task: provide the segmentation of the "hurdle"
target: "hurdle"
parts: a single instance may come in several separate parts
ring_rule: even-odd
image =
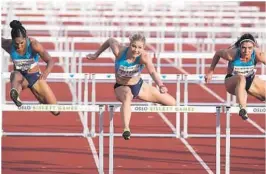
[[[231,137],[233,137],[231,134],[230,125],[230,121],[231,113],[238,113],[240,109],[238,108],[240,107],[231,107],[227,106],[225,111],[226,113],[226,139],[225,164],[225,174],[230,174],[230,151]],[[258,106],[260,107],[248,107],[247,109],[247,113],[250,114],[266,114],[266,109],[265,105],[264,107]],[[239,137],[246,138],[266,138],[266,132],[265,130],[263,135],[239,135]]]
[[[99,73],[95,74],[90,74],[90,80],[92,84],[91,97],[91,104],[93,105],[97,104],[118,105],[121,103],[119,102],[105,102],[107,103],[100,102],[96,102],[96,83],[114,83],[115,81],[115,74],[110,74]],[[180,102],[180,83],[182,79],[182,75],[178,74],[160,74],[161,78],[164,83],[167,83],[176,84],[177,88],[176,95],[176,99],[179,104]],[[179,137],[180,135],[180,113],[176,111],[176,118],[177,116],[176,123],[176,128],[173,135],[168,135],[171,137]],[[92,113],[91,118],[91,133],[97,135],[97,133],[95,133],[95,113]],[[142,74],[141,77],[144,81],[151,83],[151,78],[149,74]],[[152,103],[142,102],[134,102],[133,105],[149,105]],[[144,135],[138,135],[140,136],[159,137],[162,135],[158,134],[146,134]]]
[[[184,113],[211,113],[216,114],[216,174],[220,174],[220,137],[221,133],[220,120],[221,107],[219,106],[167,106],[131,106],[132,113],[133,112],[145,113],[150,112],[154,112],[177,113],[175,112]],[[113,150],[114,148],[114,137],[117,136],[121,136],[121,134],[114,133],[114,124],[113,122],[114,112],[120,112],[120,106],[110,105],[108,105],[109,117],[110,121],[109,130],[109,174],[113,174],[114,170],[113,166],[114,164],[113,158],[114,154]],[[173,134],[161,134],[158,136],[163,137],[174,137],[177,135]],[[144,134],[134,134],[134,133],[130,136],[135,137],[146,137],[142,135]]]
[[[21,112],[25,111],[29,112],[48,111],[52,111],[71,112],[99,112],[99,116],[101,117],[102,113],[103,110],[104,112],[104,106],[102,105],[57,105],[47,104],[27,105],[23,105],[20,107],[10,104],[2,104],[2,111],[8,111]],[[4,137],[5,136],[84,136],[82,137],[90,136],[90,134],[87,129],[84,128],[82,133],[40,133],[14,132],[3,132]]]
[[[100,120],[99,125],[99,166],[98,170],[100,174],[102,174],[104,170],[103,165],[103,161],[104,153],[103,148],[104,144],[103,137],[103,113],[105,110],[105,106],[101,105],[53,105],[49,104],[29,105],[23,105],[19,108],[14,105],[8,105],[2,104],[2,109],[1,113],[2,115],[2,111],[31,112],[46,111],[52,111],[73,112],[98,112]],[[61,136],[76,137],[86,137],[91,136],[87,129],[83,129],[83,133],[38,133],[16,132],[7,132],[1,131],[1,139],[2,137],[3,136],[58,136],[63,137]],[[0,125],[2,131],[2,121]]]
[[[188,103],[188,84],[190,83],[203,84],[204,82],[204,76],[206,76],[202,74],[196,75],[198,74],[194,74],[190,75],[183,75],[183,79],[182,81],[184,84],[184,106],[188,106],[188,105],[192,106],[197,105],[202,105],[199,103]],[[183,130],[181,133],[182,137],[186,138],[191,137],[216,137],[216,135],[214,134],[189,134],[188,131],[188,112],[184,112],[183,126]],[[224,77],[226,75],[213,75],[213,82],[211,83],[221,83],[220,79],[224,79]],[[205,104],[201,106],[205,106],[216,105],[222,107],[223,103],[203,103]]]
[[[58,137],[65,137],[63,136],[72,137],[94,137],[89,130],[88,125],[88,112],[98,112],[100,120],[99,127],[99,166],[97,166],[99,173],[103,173],[103,131],[103,113],[105,110],[105,106],[101,105],[89,105],[88,98],[88,83],[90,76],[89,74],[81,73],[50,73],[48,77],[48,81],[52,81],[56,80],[67,83],[71,80],[78,80],[79,84],[78,87],[78,105],[76,105],[76,99],[69,103],[64,105],[60,105],[34,104],[30,104],[24,103],[21,107],[17,107],[13,104],[7,104],[2,98],[0,123],[1,125],[1,136],[36,136],[43,137],[41,136]],[[16,112],[25,111],[29,112],[48,111],[76,112],[78,112],[81,116],[81,120],[83,128],[82,132],[76,133],[62,132],[64,133],[53,132],[49,133],[39,132],[41,133],[25,132],[4,132],[2,129],[2,117],[3,111],[6,112],[12,111]],[[5,72],[1,74],[1,79],[5,79],[3,80],[8,81],[10,74],[11,73]],[[84,103],[81,102],[81,90],[82,88],[81,83],[84,82]],[[76,87],[69,90],[75,90],[74,92],[76,95]],[[3,85],[1,80],[1,88],[4,89],[2,85]]]
[[[202,105],[207,106],[214,105],[218,105],[222,107],[229,106],[235,106],[236,98],[236,97],[232,95],[225,91],[226,93],[226,101],[218,103],[210,103],[204,102],[203,104],[197,103],[188,102],[188,86],[190,83],[199,84],[203,84],[205,83],[204,74],[191,74],[189,75],[183,75],[182,81],[180,82],[184,83],[184,104],[185,106],[190,105],[190,106],[197,105]],[[181,134],[184,138],[193,137],[214,137],[217,135],[213,134],[193,134],[188,133],[188,113],[184,113],[183,130]],[[220,74],[217,74],[213,75],[212,80],[210,84],[223,84],[225,76],[225,75]],[[238,138],[263,138],[266,136],[262,134],[246,135],[236,134],[232,134],[231,137]],[[265,107],[265,103],[250,103],[248,104],[251,109],[250,113],[255,113],[252,109],[255,108],[255,110],[262,110],[258,108],[263,108],[264,105]],[[266,76],[262,75],[258,75],[260,79],[266,80]],[[226,138],[226,134],[221,134],[221,138]],[[232,102],[231,100],[232,97]],[[234,112],[237,113],[239,112]]]

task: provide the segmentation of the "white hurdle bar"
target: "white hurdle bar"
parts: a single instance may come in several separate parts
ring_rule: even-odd
[[[17,105],[11,104],[2,104],[3,111],[24,112],[36,112],[47,111],[47,112],[51,111],[72,112],[99,112],[99,116],[101,117],[102,113],[105,109],[104,110],[105,106],[103,105],[57,105],[47,104],[27,105],[23,105],[20,107],[15,106]],[[88,131],[87,126],[84,126],[83,131],[82,133],[43,133],[23,132],[3,132],[3,135],[8,136],[82,136],[84,137],[91,136],[90,132]]]
[[[220,174],[220,136],[221,132],[220,121],[220,116],[221,108],[220,106],[214,107],[216,106],[131,106],[132,113],[133,112],[137,112],[142,113],[153,112],[158,113],[156,112],[175,113],[177,112],[182,113],[216,113],[216,166],[216,174]],[[121,134],[114,133],[113,121],[114,113],[115,112],[120,112],[120,106],[109,105],[108,109],[110,116],[109,114],[110,119],[109,136],[109,174],[113,174],[114,171],[113,166],[113,160],[114,140],[114,136],[121,136]],[[176,134],[144,134],[134,134],[134,133],[130,136],[135,137],[176,137]],[[181,125],[176,125],[179,126]]]
[[[231,136],[232,138],[230,127],[230,121],[231,113],[236,113],[238,114],[240,109],[238,108],[240,107],[226,107],[226,111],[225,109],[226,115],[226,142],[225,167],[225,174],[230,174],[230,156]],[[262,107],[258,106],[260,107],[249,107],[246,109],[248,114],[266,114],[266,106]],[[240,138],[266,138],[266,132],[262,135],[239,135]]]
[[[182,82],[184,82],[184,104],[185,106],[190,105],[190,106],[194,105],[198,105],[198,103],[192,103],[188,101],[188,85],[191,83],[199,84],[203,84],[205,83],[204,74],[192,74],[190,75],[183,75]],[[184,138],[193,137],[214,137],[217,135],[213,134],[189,134],[188,131],[188,113],[184,113],[183,130],[181,134]],[[226,106],[235,105],[236,97],[232,95],[227,92],[227,98],[225,103],[209,103],[207,104],[212,104],[224,106],[228,105]],[[261,103],[249,103],[248,113],[258,113],[265,104],[265,103],[259,104]],[[214,74],[212,78],[211,84],[223,84],[224,82],[225,75],[218,74]],[[265,134],[243,135],[238,134],[229,135],[232,137],[237,138],[265,138]],[[266,80],[266,76],[264,75],[259,75],[257,76],[263,80]],[[226,138],[226,134],[221,134],[221,138]],[[237,113],[236,110],[240,110],[236,108],[238,107],[232,107],[235,109],[235,113]],[[253,109],[256,111],[258,112],[254,112]],[[261,110],[265,112],[266,112],[265,110]],[[232,102],[231,100],[232,97]]]
[[[18,107],[14,105],[9,105],[1,104],[3,111],[14,111],[21,112],[19,111],[29,112],[48,111],[52,111],[73,112],[99,112],[100,121],[99,124],[99,165],[98,172],[102,174],[104,173],[103,160],[104,153],[103,149],[104,145],[103,136],[103,113],[105,110],[105,106],[101,105],[53,105],[49,104],[29,105],[23,105],[20,107]],[[87,132],[79,133],[36,133],[16,132],[3,132],[2,129],[2,122],[1,125],[1,131],[3,136],[79,136],[86,137],[91,135]]]

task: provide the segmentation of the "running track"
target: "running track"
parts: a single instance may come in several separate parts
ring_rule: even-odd
[[[191,138],[187,139],[163,138],[140,138],[134,137],[129,141],[125,141],[120,137],[115,137],[114,162],[114,174],[129,174],[133,173],[150,174],[156,173],[157,174],[205,174],[207,172],[188,149],[188,146],[193,148],[196,152],[210,168],[215,173],[215,138]],[[3,144],[2,148],[3,152],[2,161],[3,165],[2,174],[27,174],[31,173],[42,174],[84,174],[86,173],[97,174],[97,169],[93,155],[93,151],[86,138],[64,137],[3,137]],[[78,113],[63,113],[58,117],[54,117],[50,113],[42,112],[25,113],[13,112],[3,112],[3,128],[5,132],[11,132],[15,131],[26,132],[82,132],[82,127]],[[265,139],[231,139],[231,173],[236,174],[265,173]],[[162,119],[158,113],[133,113],[131,123],[131,128],[133,133],[170,133],[171,129]],[[189,117],[189,133],[215,133],[215,117],[211,114],[192,114]],[[221,102],[196,84],[189,84],[189,102]],[[255,128],[250,124],[240,119],[237,115],[233,115],[231,119],[231,134],[260,134],[259,130]],[[64,83],[49,83],[59,101],[71,101],[72,97],[68,85]],[[97,101],[115,101],[112,84],[97,84]],[[90,73],[113,73],[113,68],[83,67],[83,72]],[[208,85],[209,88],[214,91],[225,100],[226,94],[223,85]],[[265,118],[260,115],[251,115],[250,118],[260,126],[265,129]],[[105,138],[105,143],[104,147],[105,155],[104,159],[105,171],[108,174],[108,138]],[[224,139],[221,140],[221,152],[222,156],[221,161],[221,173],[224,173],[224,168],[225,146]],[[116,133],[122,132],[120,117],[118,113],[114,117],[115,129]],[[162,73],[172,74],[176,73],[180,74],[182,70],[174,68],[163,68]],[[22,100],[35,100],[29,90],[25,90],[21,96]],[[168,84],[169,93],[175,96],[176,85]],[[175,118],[173,114],[164,114],[171,123],[175,124]],[[105,132],[108,132],[109,125],[107,111],[105,114]],[[76,45],[80,49],[94,48],[98,45]],[[222,115],[222,133],[225,133],[225,115]],[[113,62],[111,58],[97,60],[96,62]],[[93,141],[98,153],[98,138],[92,138]],[[52,72],[63,72],[62,68],[56,66]],[[195,70],[191,68],[184,68],[189,73],[194,74]],[[187,49],[192,51],[193,47],[189,45],[183,45]],[[217,74],[224,72],[224,69],[217,69]],[[171,50],[172,45],[166,45],[167,50]],[[258,102],[252,98],[249,98],[249,102]],[[43,44],[49,50],[51,45]],[[7,84],[7,90],[11,86]],[[6,97],[10,100],[7,92]]]

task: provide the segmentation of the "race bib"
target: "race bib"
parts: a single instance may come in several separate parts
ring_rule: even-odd
[[[254,68],[256,67],[253,65],[251,66],[234,66],[233,73],[233,74],[237,74],[242,75],[247,77],[248,76],[253,75],[256,71]]]
[[[128,67],[126,66],[120,66],[117,72],[117,75],[123,77],[134,77],[139,75],[140,74],[140,70],[141,66],[139,65],[135,65],[133,66]]]
[[[15,66],[16,69],[19,70],[24,71],[29,70],[32,66],[36,64],[33,58],[29,59],[27,59],[13,60],[13,62]]]

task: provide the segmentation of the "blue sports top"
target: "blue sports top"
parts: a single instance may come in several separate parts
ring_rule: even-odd
[[[30,42],[30,41],[27,37],[26,42],[26,51],[24,55],[22,55],[18,54],[14,45],[12,41],[11,51],[10,55],[13,62],[15,66],[16,70],[18,70],[25,71],[30,69],[37,65],[37,63],[39,59],[39,54],[34,52],[31,47]]]
[[[233,61],[229,62],[228,67],[231,67],[233,71],[232,70],[232,75],[234,75],[238,74],[243,75],[247,77],[247,76],[254,75],[256,71],[255,66],[257,62],[256,61],[255,51],[252,52],[250,60],[248,62],[244,62],[240,60],[241,56],[240,53],[240,49],[237,49],[237,52],[235,57]]]
[[[121,77],[134,77],[139,76],[144,67],[144,65],[140,64],[140,56],[138,56],[134,62],[129,63],[126,58],[126,53],[127,55],[128,48],[126,48],[124,52],[119,59],[116,59],[115,64],[115,71],[116,75],[120,76]]]

